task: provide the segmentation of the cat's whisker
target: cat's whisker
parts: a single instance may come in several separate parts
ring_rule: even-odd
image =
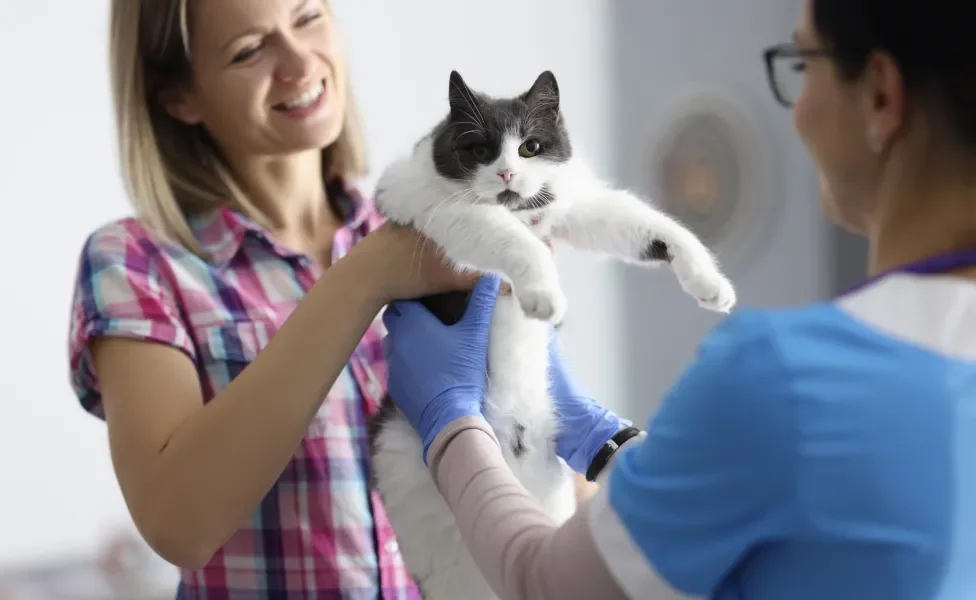
[[[428,224],[435,215],[435,211],[449,209],[463,202],[471,200],[477,200],[477,193],[471,188],[466,188],[463,193],[453,194],[437,205],[431,212],[428,219]]]
[[[473,121],[458,121],[453,124],[458,125],[470,125],[472,126],[478,130],[482,130],[483,128],[480,124]]]
[[[458,81],[456,81],[452,78],[451,83],[455,88],[459,90],[462,96],[465,100],[468,106],[472,108],[478,114],[480,123],[484,126],[485,124],[485,120],[478,106],[478,103],[471,90],[467,86],[462,84]]]
[[[420,232],[426,230],[437,211],[446,204],[454,200],[451,206],[455,205],[460,202],[466,199],[468,195],[476,196],[472,188],[468,187],[460,190],[444,198],[428,211],[428,217],[423,227],[419,228]],[[419,254],[423,251],[424,247],[419,241],[411,258],[411,263],[417,263],[419,269]],[[425,235],[423,243],[428,241]]]
[[[437,210],[446,203],[450,201],[455,196],[467,194],[470,188],[465,188],[446,197],[441,200],[427,212],[428,217],[423,226],[419,228],[420,231],[424,231],[430,223],[432,219],[436,214]]]
[[[478,120],[482,127],[485,127],[485,120],[483,115],[478,107],[478,103],[476,102],[474,97],[470,90],[465,87],[464,89],[461,89],[462,94],[466,101],[469,107],[470,107],[476,112],[478,116]],[[456,83],[455,87],[459,87]]]
[[[456,124],[470,124],[474,126],[479,129],[485,129],[485,125],[479,122],[478,121],[478,117],[468,110],[464,109],[458,109],[462,114],[473,120],[469,121],[460,121]]]
[[[410,262],[418,264],[418,273],[420,262],[418,258],[425,248],[427,243],[434,243],[434,241],[425,235],[415,248]],[[461,196],[455,199],[452,206],[465,200],[471,190],[469,189],[451,195],[440,202],[437,206],[439,207],[446,203],[454,196],[461,194]],[[425,226],[429,224],[434,215],[434,211],[432,210]],[[420,230],[422,231],[426,228],[422,228]]]
[[[477,117],[473,114],[464,111],[465,114],[478,121],[481,127],[485,127],[485,122],[483,116],[478,108],[473,96],[469,90],[455,82],[451,81],[451,85],[458,91],[468,108],[477,113]]]
[[[480,133],[480,129],[470,129],[458,135],[458,139],[459,139],[467,135],[476,134]]]
[[[477,199],[477,195],[473,188],[469,187],[448,196],[442,200],[429,211],[427,223],[424,226],[429,225],[431,221],[439,210],[450,208],[470,199]]]

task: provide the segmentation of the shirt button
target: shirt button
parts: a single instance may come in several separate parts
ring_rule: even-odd
[[[378,398],[382,393],[382,386],[378,382],[374,380],[370,380],[367,384],[366,388],[369,395],[374,398]]]
[[[384,548],[387,553],[394,554],[398,552],[398,542],[391,540],[386,542],[385,543]]]

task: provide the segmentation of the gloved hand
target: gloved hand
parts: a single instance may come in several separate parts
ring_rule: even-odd
[[[632,425],[631,421],[619,417],[608,409],[597,404],[589,395],[584,393],[570,376],[554,330],[551,331],[549,345],[549,360],[550,390],[557,415],[558,431],[556,438],[556,452],[576,473],[585,474],[600,448],[619,431]]]
[[[445,325],[418,301],[402,301],[391,304],[384,314],[384,323],[387,329],[386,352],[388,363],[388,393],[423,440],[423,455],[425,463],[428,448],[437,435],[446,425],[461,417],[482,415],[481,407],[487,384],[487,357],[490,323],[498,292],[500,279],[496,276],[486,275],[479,280],[472,293],[467,309],[461,320],[453,325]]]

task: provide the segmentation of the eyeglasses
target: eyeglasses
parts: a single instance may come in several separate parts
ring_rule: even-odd
[[[766,48],[763,53],[769,84],[775,97],[780,104],[787,108],[792,108],[802,89],[807,58],[827,56],[829,53],[824,49],[798,49],[794,43],[785,43]]]

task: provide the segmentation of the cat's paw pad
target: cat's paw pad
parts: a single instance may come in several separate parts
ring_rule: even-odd
[[[734,286],[723,274],[716,270],[710,270],[705,272],[699,272],[692,278],[681,282],[683,289],[690,295],[694,297],[702,308],[716,312],[729,313],[738,301]]]
[[[690,274],[686,271],[684,277],[679,276],[678,280],[686,294],[694,298],[702,308],[712,311],[726,313],[731,311],[736,301],[735,287],[718,269],[696,269]]]
[[[523,311],[528,317],[559,324],[564,317],[567,303],[565,296],[557,286],[546,286],[544,287],[533,287],[515,291],[515,295]]]

